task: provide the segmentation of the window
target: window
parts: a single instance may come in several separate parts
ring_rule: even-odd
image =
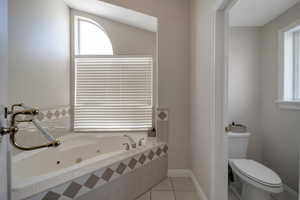
[[[79,55],[113,55],[113,50],[111,42],[109,38],[103,28],[95,22],[91,20],[81,17],[76,17],[76,22],[75,26],[77,30],[76,35],[76,54]]]
[[[279,102],[282,108],[300,109],[300,23],[296,24],[284,29],[279,32],[280,38],[280,58],[279,79],[280,77],[279,84],[280,82],[279,89],[280,87],[279,94]]]
[[[75,99],[74,122],[74,131],[123,131],[146,130],[152,129],[152,113],[153,109],[152,100],[152,58],[137,58],[133,57],[119,58],[115,57],[107,58],[89,58],[77,58],[75,65]]]
[[[153,129],[153,61],[152,57],[127,56],[119,56],[113,55],[112,46],[108,37],[105,32],[100,26],[89,20],[77,17],[77,28],[75,25],[75,30],[79,30],[75,38],[77,46],[77,53],[74,57],[74,118],[73,125],[74,131],[98,131],[102,132],[113,131],[144,131]]]

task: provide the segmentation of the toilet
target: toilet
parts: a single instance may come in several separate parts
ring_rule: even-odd
[[[237,196],[242,200],[271,200],[271,194],[276,193],[281,193],[283,190],[283,186],[282,182],[280,178],[275,172],[263,165],[255,161],[246,159],[249,137],[252,135],[249,133],[238,133],[228,132],[229,158],[229,165],[233,173],[233,179],[234,181],[230,183],[230,187]]]

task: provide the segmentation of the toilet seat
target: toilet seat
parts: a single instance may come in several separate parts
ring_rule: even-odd
[[[283,188],[281,180],[279,176],[274,172],[272,170],[257,162],[252,160],[242,159],[233,159],[229,161],[229,163],[233,170],[242,180],[259,188],[273,193],[279,193],[283,191]]]

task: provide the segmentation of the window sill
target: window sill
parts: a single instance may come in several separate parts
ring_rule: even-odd
[[[300,101],[294,100],[277,100],[276,102],[278,105],[280,109],[295,110],[299,110],[300,112]]]

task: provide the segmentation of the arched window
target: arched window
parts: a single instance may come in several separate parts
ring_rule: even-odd
[[[76,17],[76,31],[77,29],[76,38],[76,54],[79,55],[113,55],[113,48],[110,40],[108,36],[104,30],[100,25],[93,21],[89,19],[81,17]]]
[[[73,129],[80,132],[100,131],[101,132],[146,131],[153,130],[153,60],[151,56],[146,57],[138,56],[119,56],[113,55],[113,50],[111,42],[104,29],[97,23],[87,18],[75,16],[74,23],[75,40],[72,51],[74,57],[73,66],[74,93],[73,98],[74,106]]]

